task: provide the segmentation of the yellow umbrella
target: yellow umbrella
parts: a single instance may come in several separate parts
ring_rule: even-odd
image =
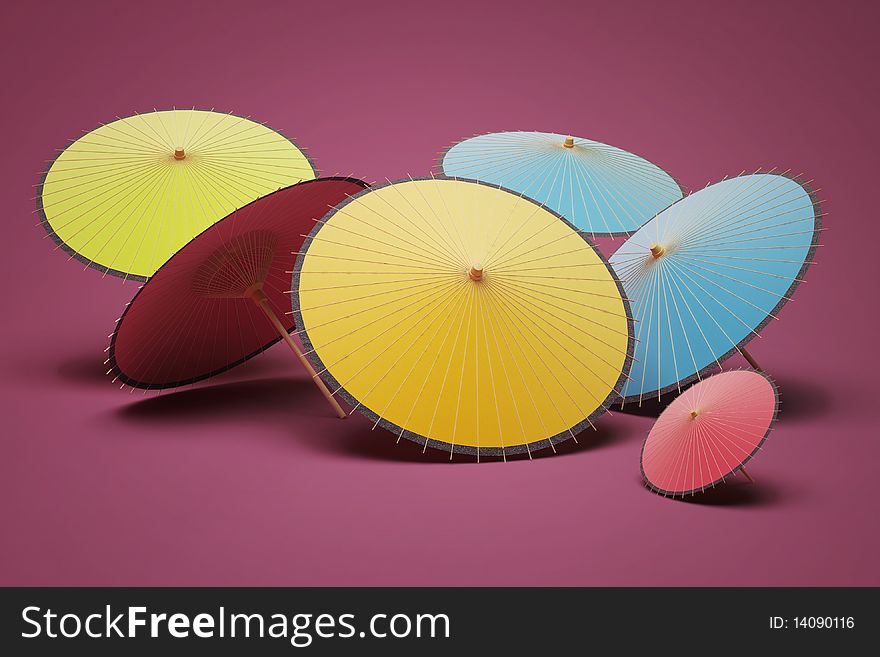
[[[424,445],[468,454],[502,456],[544,448],[572,437],[606,409],[623,383],[631,363],[632,325],[628,304],[609,265],[586,238],[558,215],[530,200],[486,183],[445,177],[395,182],[362,192],[330,212],[309,236],[295,266],[293,281],[293,314],[310,358],[331,389],[372,420],[399,435]]]
[[[206,110],[180,110],[174,109],[135,115],[104,124],[80,137],[60,152],[47,169],[37,192],[37,210],[49,235],[73,257],[105,273],[145,281],[178,250],[206,228],[250,201],[282,187],[316,177],[316,172],[307,156],[288,138],[265,125],[243,117]]]

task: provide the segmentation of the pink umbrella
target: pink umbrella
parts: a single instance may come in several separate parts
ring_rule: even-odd
[[[743,466],[758,452],[776,420],[778,408],[778,394],[775,384],[762,372],[751,370],[730,370],[705,379],[686,390],[667,407],[657,420],[645,441],[641,456],[641,468],[647,487],[663,495],[682,496],[702,491],[723,481],[738,470],[751,481]]]

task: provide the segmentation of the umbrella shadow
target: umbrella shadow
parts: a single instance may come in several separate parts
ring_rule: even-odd
[[[720,507],[750,507],[757,508],[777,505],[789,497],[791,492],[773,482],[760,480],[752,483],[737,475],[720,484],[700,492],[682,497],[669,497],[669,499],[679,503],[701,506]]]
[[[642,402],[634,401],[622,405],[618,402],[611,406],[612,412],[619,412],[630,415],[644,417],[658,417],[669,404],[675,399],[677,395],[669,394],[658,397],[640,401]]]
[[[784,421],[809,419],[826,414],[832,408],[832,398],[830,390],[811,382],[799,379],[777,378],[773,377],[780,393],[780,419]],[[631,415],[657,418],[677,396],[677,394],[668,393],[656,398],[626,403],[622,408],[619,403],[612,405],[612,410]],[[682,387],[682,392],[689,387]]]
[[[107,385],[112,379],[106,374],[108,366],[103,363],[107,356],[100,350],[90,353],[71,357],[53,365],[55,374],[61,379],[69,383],[85,385]]]
[[[269,419],[273,421],[284,420],[287,425],[306,409],[316,409],[310,415],[332,417],[330,412],[323,413],[323,407],[313,403],[314,385],[306,379],[268,378],[197,387],[150,396],[119,408],[115,413],[124,420],[139,422],[173,423],[223,419],[227,420],[242,419],[257,421]]]
[[[373,423],[363,417],[352,416],[345,431],[334,431],[332,435],[310,435],[306,439],[309,446],[319,451],[338,456],[358,457],[370,460],[422,463],[477,463],[476,455],[454,453],[450,459],[450,452],[434,448],[424,449],[423,445],[404,438],[399,440],[396,435],[380,427],[373,429]],[[577,444],[572,438],[555,445],[556,452],[549,448],[531,451],[532,459],[570,455],[601,448],[616,443],[625,437],[619,427],[602,423],[594,431],[589,429],[577,435]],[[507,460],[529,460],[528,453],[508,455]],[[480,455],[480,462],[504,461],[502,457]]]
[[[123,406],[114,412],[125,421],[141,423],[174,424],[239,419],[251,422],[270,422],[288,429],[305,414],[334,420],[325,429],[302,432],[294,438],[314,450],[333,456],[373,460],[420,463],[449,463],[449,452],[431,448],[423,451],[423,446],[406,439],[398,440],[394,434],[382,428],[373,429],[373,423],[356,412],[342,423],[316,401],[313,383],[305,379],[267,378],[196,387],[161,394],[147,393],[148,397]],[[588,429],[577,435],[577,444],[572,438],[556,445],[556,454],[549,448],[532,451],[532,458],[558,457],[603,448],[627,438],[627,432],[612,423],[599,423],[595,431]],[[476,456],[456,453],[451,460],[456,463],[476,463]],[[508,455],[508,460],[529,459],[528,454]],[[503,461],[501,457],[481,456],[481,461]]]
[[[715,487],[691,496],[687,496],[681,500],[686,503],[706,506],[729,507],[756,507],[771,506],[777,504],[786,497],[786,492],[774,483],[765,481],[758,481],[754,483],[743,481],[729,481]]]
[[[105,385],[111,381],[112,377],[107,375],[108,366],[104,362],[107,358],[107,354],[103,350],[99,349],[67,358],[58,362],[54,361],[46,367],[56,376],[67,383],[83,385]],[[242,364],[246,369],[248,375],[261,375],[277,374],[279,370],[278,366],[268,359],[256,357]],[[234,372],[244,371],[240,365],[229,371]]]
[[[780,402],[779,416],[781,421],[802,420],[810,419],[827,414],[832,408],[832,396],[830,390],[812,382],[796,379],[783,378],[774,380],[779,390]]]

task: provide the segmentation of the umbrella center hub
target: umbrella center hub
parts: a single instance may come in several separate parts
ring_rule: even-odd
[[[194,275],[192,281],[192,290],[200,296],[211,298],[243,298],[252,297],[256,289],[261,287],[268,275],[277,247],[277,241],[274,234],[268,231],[250,231],[239,236],[216,248],[204,261]]]
[[[563,146],[570,149],[574,147],[574,140],[572,136],[567,136],[563,142]]]
[[[474,263],[470,268],[468,272],[468,277],[473,281],[477,282],[483,280],[483,267],[481,263]]]
[[[184,160],[186,156],[185,149],[182,147],[175,148],[173,156],[175,160]]]
[[[690,411],[690,419],[695,420],[701,413],[700,409],[695,409]]]
[[[651,254],[654,259],[658,259],[665,254],[667,251],[666,247],[660,244],[652,243],[649,248]]]

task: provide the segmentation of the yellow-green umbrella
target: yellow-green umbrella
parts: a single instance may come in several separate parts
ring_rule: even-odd
[[[172,109],[134,115],[106,123],[83,135],[59,152],[46,171],[37,193],[37,209],[46,230],[59,246],[75,258],[105,273],[146,281],[174,253],[209,226],[250,201],[282,187],[316,177],[316,170],[304,152],[285,136],[262,123],[231,114],[195,109]]]

